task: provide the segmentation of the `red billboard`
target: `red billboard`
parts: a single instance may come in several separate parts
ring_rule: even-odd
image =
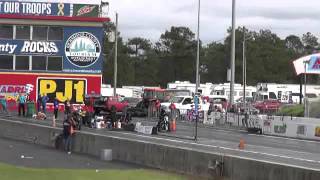
[[[80,75],[60,74],[38,73],[28,73],[0,72],[0,96],[4,96],[8,103],[9,108],[15,108],[16,104],[16,100],[20,93],[25,94],[30,90],[29,96],[32,101],[36,102],[38,95],[46,94],[49,98],[49,104],[56,96],[60,102],[64,102],[68,99],[74,104],[82,104],[84,100],[85,95],[92,92],[100,94],[101,88],[101,75]]]

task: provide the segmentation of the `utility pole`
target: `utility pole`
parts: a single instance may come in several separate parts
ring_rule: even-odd
[[[302,63],[304,63],[304,71],[305,69],[304,76],[304,115],[305,117],[309,117],[309,109],[307,103],[308,103],[307,92],[307,66],[310,62],[310,60],[306,60]]]
[[[200,82],[199,74],[199,70],[200,52],[200,36],[199,38],[200,32],[200,7],[201,3],[200,0],[198,0],[198,13],[197,30],[197,51],[196,68],[196,84],[195,93],[195,97],[194,99],[196,100],[195,104],[196,118],[195,135],[195,141],[197,141],[197,137],[198,131],[197,133],[198,127],[198,104],[196,103],[200,102],[198,100],[198,90]],[[197,101],[196,99],[197,97]]]
[[[231,73],[230,92],[230,105],[233,105],[234,103],[234,92],[235,74],[235,20],[236,22],[235,17],[236,11],[235,13],[236,4],[236,0],[232,0],[232,31],[231,48],[231,61],[230,65]]]
[[[245,27],[243,27],[243,104],[244,112],[246,112],[246,36]]]
[[[118,51],[117,53],[118,49],[117,50],[118,46],[118,13],[116,13],[116,17],[115,32],[115,47],[114,62],[114,90],[113,94],[115,98],[117,94],[116,95],[117,81],[117,59]]]

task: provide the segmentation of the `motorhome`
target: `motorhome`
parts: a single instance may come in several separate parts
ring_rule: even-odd
[[[187,90],[189,90],[193,95],[195,92],[196,83],[192,83],[188,81],[174,81],[176,82],[168,83],[167,86],[168,91],[170,89]],[[206,96],[210,95],[210,93],[216,85],[211,83],[206,83],[204,84],[200,84],[198,89],[198,93],[199,91],[201,95]]]
[[[300,101],[300,85],[298,84],[286,84],[266,83],[258,83],[257,86],[257,93],[255,97],[256,102],[257,101],[262,101],[271,99],[272,100],[276,99],[280,101],[282,103],[299,103]],[[320,85],[307,85],[306,88],[306,94],[308,98],[315,98],[319,96],[320,96]],[[302,96],[303,99],[304,91],[304,85],[303,85],[301,90]]]
[[[230,96],[230,83],[223,83],[225,84],[220,84],[214,87],[209,96],[219,96],[226,97],[228,100]],[[235,84],[234,87],[234,100],[237,100],[243,98],[243,86],[240,84]],[[247,97],[252,97],[255,95],[256,91],[256,87],[252,86],[246,86],[245,91],[246,98]]]

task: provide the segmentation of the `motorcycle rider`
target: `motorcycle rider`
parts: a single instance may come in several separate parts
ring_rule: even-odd
[[[168,115],[164,109],[162,107],[160,110],[159,122],[158,120],[157,127],[158,131],[165,130],[169,130],[168,125]]]

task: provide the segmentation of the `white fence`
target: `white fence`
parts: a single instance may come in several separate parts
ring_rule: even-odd
[[[285,116],[263,116],[263,118],[259,121],[262,128],[263,135],[264,134],[289,137],[306,139],[319,140],[320,140],[320,119],[312,118],[291,117]]]
[[[212,126],[219,126],[239,128],[244,127],[253,127],[261,129],[263,134],[270,135],[288,137],[293,138],[297,138],[315,140],[320,140],[320,119],[314,118],[293,117],[287,116],[278,116],[256,115],[250,115],[247,122],[247,125],[245,125],[244,117],[245,116],[231,113],[226,114],[217,112],[212,112],[209,116],[204,116],[203,121],[204,124]]]

